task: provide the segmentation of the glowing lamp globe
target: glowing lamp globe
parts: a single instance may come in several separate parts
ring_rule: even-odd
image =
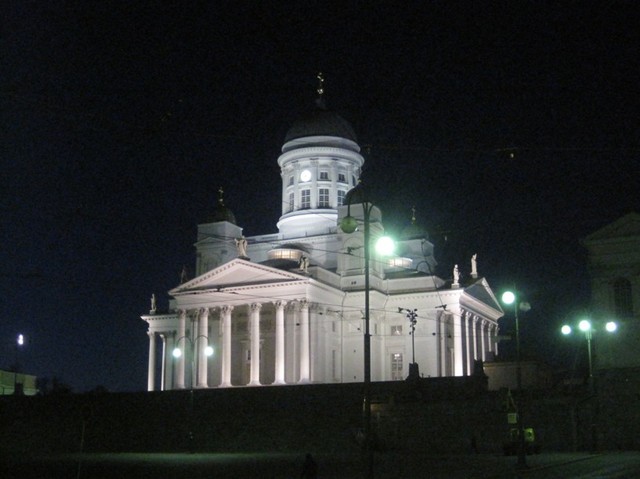
[[[510,291],[507,291],[502,294],[502,302],[508,305],[512,304],[515,302],[516,298],[514,293]]]
[[[180,358],[182,356],[182,352],[180,348],[175,348],[172,353],[172,355],[176,358]]]
[[[350,216],[346,216],[341,220],[340,225],[341,228],[344,233],[350,234],[356,231],[357,227],[357,221],[354,217]]]
[[[212,356],[214,352],[213,347],[209,346],[208,345],[205,349],[205,352],[206,356]]]
[[[617,330],[617,325],[615,322],[611,321],[610,321],[606,323],[605,327],[607,332],[613,332]]]
[[[571,334],[572,330],[572,328],[568,325],[563,325],[561,329],[562,334],[567,335]]]
[[[591,328],[591,323],[587,320],[581,320],[578,325],[579,329],[584,332],[589,331]]]

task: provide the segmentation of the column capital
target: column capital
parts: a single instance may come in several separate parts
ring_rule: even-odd
[[[148,329],[147,334],[150,339],[154,339],[156,334],[155,332],[149,330]]]
[[[226,314],[230,313],[234,310],[234,306],[232,305],[223,305],[220,309],[223,314]]]
[[[198,317],[208,317],[209,313],[209,308],[200,308],[198,312]]]
[[[287,305],[287,301],[283,300],[278,300],[273,303],[277,309],[285,309],[283,308]]]
[[[298,300],[298,303],[300,310],[309,309],[310,305],[309,301],[305,298],[306,299],[302,299]]]
[[[258,311],[262,308],[262,304],[260,303],[251,303],[250,308],[252,312],[258,310]]]

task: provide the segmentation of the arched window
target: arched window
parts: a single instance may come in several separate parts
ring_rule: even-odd
[[[625,278],[617,278],[613,284],[614,294],[614,305],[616,316],[622,318],[633,316],[632,289],[630,281]]]

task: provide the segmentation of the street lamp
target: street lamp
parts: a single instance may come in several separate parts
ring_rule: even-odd
[[[345,201],[348,207],[347,214],[340,222],[340,227],[344,233],[349,234],[354,233],[358,228],[358,220],[351,216],[351,203],[361,203],[363,208],[364,260],[365,294],[365,322],[364,345],[364,440],[366,459],[366,478],[373,478],[373,453],[371,441],[371,350],[370,323],[370,215],[374,205],[368,199],[361,182],[346,195]],[[393,253],[394,244],[393,240],[387,237],[380,237],[376,243],[376,249],[380,255],[389,255]],[[353,201],[357,196],[359,201]]]
[[[201,338],[205,338],[207,342],[204,350],[205,356],[212,356],[214,351],[212,347],[208,344],[208,337],[205,335],[200,335],[192,339],[190,336],[182,336],[176,340],[176,346],[182,340],[189,343],[191,350],[191,378],[189,394],[189,403],[188,420],[189,430],[188,434],[189,448],[190,452],[194,453],[193,413],[194,407],[194,391],[196,364],[195,366],[196,346],[197,340]],[[173,349],[172,353],[173,357],[177,359],[183,356],[183,351],[178,345]]]
[[[592,342],[594,329],[591,321],[587,319],[583,319],[578,324],[578,329],[583,332],[587,341],[588,361],[589,390],[591,395],[595,394],[593,374],[592,349]],[[604,330],[609,333],[614,333],[617,329],[617,323],[613,321],[609,321],[605,323]],[[561,332],[566,336],[572,334],[572,327],[566,324],[561,327]]]
[[[207,344],[204,350],[205,355],[209,357],[213,355],[214,351],[212,346],[208,345],[208,336],[204,335],[200,335],[193,339],[189,336],[182,336],[176,340],[176,344],[179,345],[181,340],[185,340],[185,342],[189,342],[190,347],[191,371],[191,389],[193,389],[195,382],[195,374],[196,370],[195,361],[195,352],[197,340],[201,338],[205,338],[207,340]],[[183,356],[183,350],[178,346],[176,346],[172,352],[173,357],[177,359]]]
[[[588,372],[589,396],[594,399],[594,412],[591,426],[592,444],[593,452],[597,451],[598,438],[597,437],[597,421],[599,413],[599,406],[597,394],[594,382],[592,352],[592,342],[594,329],[591,321],[587,319],[583,319],[578,324],[578,329],[584,333],[587,342],[588,360]],[[613,321],[609,321],[605,323],[604,330],[609,333],[614,333],[617,329],[617,324]],[[566,324],[561,327],[561,332],[566,336],[572,334],[572,327]]]
[[[415,329],[417,321],[417,309],[408,309],[398,307],[398,313],[405,312],[411,328],[412,346],[412,362],[409,369],[409,379],[419,379],[419,369],[418,365],[415,360]]]
[[[24,383],[22,384],[22,388],[19,394],[17,386],[18,385],[17,378],[19,366],[19,353],[22,348],[25,344],[25,336],[21,333],[16,336],[15,351],[14,376],[14,385],[13,394],[16,395],[20,394],[24,394]]]
[[[517,415],[518,437],[518,459],[517,466],[522,469],[527,467],[526,460],[526,456],[524,432],[523,410],[522,403],[522,381],[521,358],[520,344],[519,321],[519,311],[528,312],[531,308],[530,304],[526,302],[519,302],[515,292],[509,291],[505,291],[502,295],[502,301],[507,305],[514,304],[514,309],[516,336],[516,376],[518,395],[518,408]]]

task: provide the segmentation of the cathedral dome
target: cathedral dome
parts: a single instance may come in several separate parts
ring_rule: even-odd
[[[343,138],[357,143],[357,139],[354,130],[350,123],[334,112],[327,110],[321,98],[316,103],[316,108],[312,111],[295,122],[288,131],[285,137],[285,143],[299,138],[315,136],[329,136]]]

